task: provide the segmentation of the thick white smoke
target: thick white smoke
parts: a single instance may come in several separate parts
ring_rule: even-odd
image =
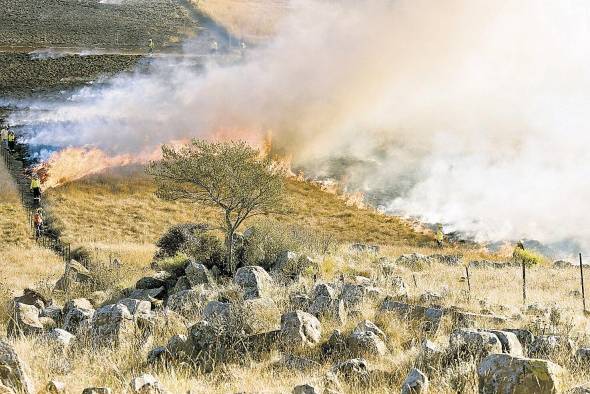
[[[549,242],[569,238],[590,240],[590,213],[585,204],[590,198],[590,187],[585,180],[590,156],[590,49],[589,44],[590,4],[583,0],[556,1],[546,0],[396,0],[365,1],[306,1],[299,4],[283,22],[276,37],[262,47],[250,51],[244,61],[234,66],[210,66],[200,73],[185,65],[160,62],[151,73],[116,79],[108,88],[83,90],[75,100],[41,116],[43,124],[31,142],[64,147],[94,145],[112,154],[149,154],[161,143],[197,136],[233,135],[255,139],[272,130],[274,146],[294,155],[294,163],[317,175],[339,175],[352,186],[374,195],[393,212],[419,216],[489,240],[527,237]]]

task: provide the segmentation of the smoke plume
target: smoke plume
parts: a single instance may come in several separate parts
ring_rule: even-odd
[[[148,73],[118,77],[101,87],[88,87],[76,93],[69,102],[46,112],[25,115],[35,127],[30,143],[59,147],[94,147],[114,156],[150,156],[159,144],[195,137],[233,137],[258,142],[270,131],[275,151],[292,155],[294,165],[310,175],[336,177],[346,182],[350,189],[363,191],[389,211],[445,223],[447,229],[466,232],[482,240],[532,238],[547,242],[571,238],[583,241],[590,238],[590,213],[585,204],[590,198],[590,186],[584,181],[590,159],[590,47],[586,44],[590,26],[590,4],[581,0],[561,2],[545,0],[447,0],[378,0],[362,1],[301,1],[281,23],[277,35],[262,46],[249,50],[240,63],[222,66],[211,64],[199,70],[184,62],[157,61]]]

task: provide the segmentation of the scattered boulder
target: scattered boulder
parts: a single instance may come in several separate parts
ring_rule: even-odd
[[[39,310],[36,306],[27,304],[17,303],[14,306],[12,317],[8,323],[7,328],[7,336],[13,337],[23,335],[27,336],[30,335],[39,335],[44,331],[44,327],[39,318]]]
[[[532,332],[528,330],[524,329],[518,329],[506,328],[501,331],[514,333],[517,337],[525,353],[527,352],[527,350],[533,342],[535,338]]]
[[[127,298],[149,301],[155,304],[157,304],[156,300],[164,300],[166,293],[166,288],[163,286],[158,288],[146,289],[135,289],[129,294]]]
[[[436,332],[440,324],[443,314],[443,310],[436,308],[409,304],[397,301],[391,297],[387,297],[382,303],[379,310],[384,313],[389,312],[396,314],[401,319],[414,321],[421,325],[422,331],[431,332]]]
[[[523,356],[523,349],[521,344],[518,338],[514,333],[506,331],[492,330],[487,330],[491,333],[495,335],[499,340],[501,344],[502,349],[502,353],[509,354],[515,356]]]
[[[513,356],[506,354],[491,354],[484,358],[480,363],[477,370],[479,381],[479,392],[482,394],[526,394],[530,393],[543,394],[552,394],[561,392],[563,371],[561,367],[549,361],[537,359],[531,359]]]
[[[481,314],[475,313],[456,310],[453,310],[452,317],[453,315],[453,328],[472,328],[493,325],[504,324],[508,321],[505,317],[497,315],[491,314]]]
[[[363,332],[372,332],[377,336],[383,341],[387,340],[386,339],[386,334],[380,329],[372,322],[368,320],[364,320],[360,322],[359,322],[353,331],[353,334]]]
[[[347,342],[353,355],[357,356],[384,356],[387,352],[387,347],[381,338],[373,331],[355,331],[350,336]]]
[[[367,363],[365,359],[359,358],[351,359],[341,362],[337,364],[332,367],[332,372],[350,384],[360,385],[364,385],[368,384],[370,379],[369,368]]]
[[[458,356],[474,356],[479,358],[484,357],[492,353],[502,353],[502,346],[500,341],[497,336],[489,332],[470,329],[457,329],[451,333],[449,342],[450,346],[450,351]]]
[[[172,274],[166,271],[159,271],[153,275],[144,277],[140,279],[136,282],[136,289],[154,289],[168,286],[174,278]]]
[[[328,357],[337,356],[344,353],[347,348],[347,340],[345,336],[341,332],[341,331],[336,329],[332,333],[327,342],[323,343],[321,349],[324,357]]]
[[[82,328],[89,327],[91,319],[93,318],[95,312],[89,300],[83,298],[79,298],[67,302],[64,308],[64,320],[62,328],[71,333],[75,334]]]
[[[66,394],[66,387],[64,383],[59,381],[54,380],[50,381],[49,381],[45,387],[45,393],[48,394]]]
[[[218,294],[217,292],[200,288],[195,289],[183,290],[172,294],[167,300],[166,307],[184,317],[191,318],[201,315],[207,303],[217,298]]]
[[[590,394],[590,384],[584,384],[586,385],[582,385],[574,387],[568,390],[567,390],[566,394]]]
[[[274,364],[275,367],[281,368],[292,371],[299,371],[303,372],[308,371],[319,370],[322,366],[317,362],[307,358],[298,356],[291,354],[284,354],[281,359]]]
[[[427,394],[429,386],[429,381],[427,376],[419,370],[414,367],[409,373],[404,382],[402,386],[401,394]]]
[[[88,269],[81,264],[74,260],[69,261],[65,267],[65,271],[61,278],[56,282],[55,289],[64,291],[69,289],[71,286],[82,283],[87,283],[92,281],[91,273]]]
[[[398,257],[395,262],[396,265],[405,267],[414,270],[421,270],[425,268],[430,266],[434,261],[431,257],[425,256],[421,254],[414,253],[410,254],[404,254]]]
[[[207,268],[202,264],[192,261],[186,266],[185,271],[186,277],[191,286],[191,287],[201,285],[211,286],[215,284],[212,276]]]
[[[318,284],[314,289],[314,298],[309,308],[309,312],[320,319],[325,318],[333,320],[341,324],[345,323],[346,319],[346,313],[344,301],[340,299],[336,298],[334,290],[329,285],[323,284]]]
[[[135,333],[135,322],[133,316],[124,304],[110,304],[98,309],[94,315],[92,321],[92,334],[94,342],[97,344],[105,345],[105,344],[118,346],[126,343],[130,343]]]
[[[244,290],[244,298],[249,299],[261,297],[266,295],[270,289],[272,284],[272,280],[270,276],[262,267],[256,266],[246,266],[238,269],[234,277],[234,282]]]
[[[214,300],[207,303],[204,309],[203,314],[203,319],[211,323],[224,325],[228,323],[230,319],[231,315],[231,305],[230,303],[218,301]]]
[[[288,348],[312,347],[318,343],[321,337],[321,325],[318,319],[314,315],[298,310],[293,312],[289,312],[282,315],[281,320],[281,328],[280,333],[283,345]]]
[[[82,393],[83,394],[112,394],[112,390],[110,388],[102,387],[92,387],[88,388],[85,388]]]
[[[238,311],[240,322],[247,334],[255,334],[277,330],[280,328],[281,312],[280,310],[272,298],[266,297],[252,299],[245,300]]]
[[[315,386],[314,386],[307,384],[303,384],[301,385],[295,386],[292,392],[292,394],[320,394],[320,389]]]
[[[575,358],[578,362],[583,364],[590,365],[590,348],[584,347],[577,349],[575,354]]]
[[[29,376],[29,369],[19,357],[10,344],[0,340],[0,382],[4,385],[21,394],[34,394],[35,392],[31,378]]]
[[[164,394],[168,393],[158,381],[158,380],[149,374],[144,374],[140,376],[133,379],[130,384],[131,388],[131,392],[135,394]]]
[[[14,304],[20,303],[23,304],[35,306],[37,309],[41,310],[50,305],[52,302],[36,291],[28,288],[23,290],[23,295],[14,298],[13,301]]]
[[[47,339],[49,344],[59,349],[64,350],[68,348],[75,337],[74,335],[62,329],[56,328],[47,333]]]

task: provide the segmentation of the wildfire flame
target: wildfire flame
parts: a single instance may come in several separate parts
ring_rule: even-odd
[[[67,148],[51,155],[49,159],[34,170],[39,176],[45,188],[53,188],[79,179],[89,175],[95,174],[110,168],[146,162],[144,158],[140,156],[126,155],[109,156],[102,150],[95,148]]]
[[[32,170],[40,177],[43,186],[47,189],[57,187],[100,172],[112,168],[130,165],[141,165],[153,160],[157,160],[162,156],[159,148],[152,152],[134,155],[130,154],[110,156],[105,152],[97,148],[78,148],[70,147],[50,155],[48,160]],[[295,174],[292,169],[293,156],[289,154],[282,157],[272,153],[272,132],[268,131],[262,141],[258,140],[258,145],[262,156],[273,155],[273,160],[276,166],[284,170],[287,176],[304,182],[310,180],[305,178],[303,172]],[[364,195],[360,192],[348,193],[342,188],[342,183],[333,180],[327,181],[311,181],[316,184],[324,191],[336,195],[349,206],[365,209]],[[176,145],[187,144],[187,140],[173,141],[168,145]],[[227,136],[228,130],[215,134],[219,136]],[[251,134],[246,132],[237,133],[242,136]]]

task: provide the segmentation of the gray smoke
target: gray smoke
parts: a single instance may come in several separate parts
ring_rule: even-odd
[[[65,104],[28,120],[37,126],[30,142],[61,147],[93,145],[111,154],[149,154],[161,143],[193,137],[242,137],[256,143],[271,131],[275,150],[293,156],[294,164],[313,176],[338,176],[352,188],[364,191],[391,212],[423,217],[427,221],[446,223],[447,228],[472,234],[481,241],[527,237],[549,242],[572,238],[585,242],[590,236],[590,216],[585,204],[590,198],[590,188],[585,181],[590,137],[590,47],[586,44],[590,25],[590,5],[586,1],[510,0],[489,1],[479,0],[372,0],[364,2],[340,1],[302,1],[282,23],[276,36],[262,47],[250,50],[239,64],[220,66],[212,63],[197,72],[190,64],[162,61],[152,67],[151,73],[117,77],[106,86],[82,89]]]

